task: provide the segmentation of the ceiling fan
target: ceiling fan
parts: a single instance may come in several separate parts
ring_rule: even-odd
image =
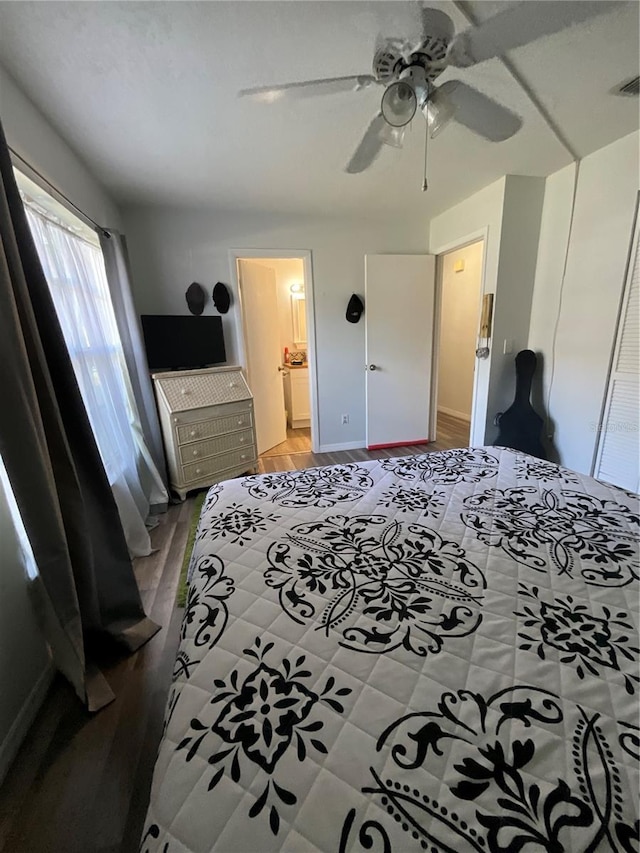
[[[272,104],[283,97],[303,97],[363,90],[376,86],[384,87],[379,110],[374,117],[346,167],[347,173],[360,173],[371,165],[385,144],[401,149],[406,128],[419,110],[427,121],[427,134],[434,138],[452,119],[490,142],[500,142],[513,136],[522,126],[521,117],[465,82],[453,78],[438,86],[434,83],[447,67],[467,68],[607,11],[620,4],[615,2],[551,0],[541,3],[525,0],[510,7],[484,22],[456,34],[453,20],[441,10],[420,6],[420,32],[415,39],[386,38],[379,43],[374,55],[372,74],[328,78],[240,90],[237,95]]]

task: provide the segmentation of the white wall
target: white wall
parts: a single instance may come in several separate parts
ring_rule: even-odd
[[[429,253],[439,254],[482,234],[486,234],[484,246],[484,293],[495,293],[497,287],[499,254],[502,228],[502,215],[506,182],[504,177],[464,201],[434,218],[430,224],[429,237]],[[485,443],[487,408],[486,402],[489,388],[490,368],[490,360],[476,360],[476,396],[475,413],[470,440],[471,445],[481,445]]]
[[[489,383],[485,436],[488,443],[493,443],[499,431],[494,424],[496,414],[504,411],[513,403],[515,394],[515,355],[528,347],[530,312],[533,294],[545,182],[543,178],[507,176],[505,188],[501,240],[498,263],[498,277],[494,304]],[[513,351],[504,353],[506,340]]]
[[[51,672],[46,644],[33,618],[27,594],[27,584],[20,554],[4,497],[0,496],[0,774],[1,778],[41,700]],[[28,160],[31,164],[92,218],[105,226],[122,227],[118,211],[99,184],[94,180],[84,165],[0,67],[0,116],[9,145]]]
[[[28,596],[27,568],[10,511],[9,501],[0,475],[0,784],[21,742],[49,684],[51,674],[47,646],[36,623],[32,606]]]
[[[352,325],[345,320],[347,302],[352,293],[364,294],[364,254],[369,253],[419,253],[425,251],[426,220],[413,219],[380,221],[325,219],[191,209],[134,208],[123,210],[131,260],[134,295],[140,313],[184,313],[184,290],[194,279],[209,288],[218,280],[230,284],[229,248],[311,250],[314,286],[319,408],[319,442],[324,446],[365,441],[364,320]],[[233,307],[223,319],[229,363],[238,359]],[[350,413],[350,424],[341,425],[341,413]],[[390,282],[390,305],[393,305],[393,288]],[[209,301],[204,311],[215,311]]]
[[[0,117],[8,144],[86,213],[104,227],[122,228],[118,210],[100,185],[92,176],[79,157],[58,134],[34,105],[26,97],[0,66]]]
[[[529,347],[541,354],[544,360],[543,389],[546,402],[553,367],[553,380],[549,411],[555,434],[553,440],[559,457],[564,465],[584,473],[590,473],[597,440],[596,425],[600,418],[630,242],[637,195],[640,186],[638,153],[640,134],[636,132],[586,157],[580,167],[573,227],[569,249],[554,358],[553,353],[553,335],[559,308],[560,292],[569,225],[575,168],[571,165],[549,177],[546,185],[529,334]]]
[[[493,325],[489,359],[476,360],[474,416],[472,423],[471,444],[476,445],[493,442],[498,432],[493,422],[497,413],[506,409],[513,400],[515,385],[514,355],[527,346],[529,313],[532,296],[544,189],[544,178],[506,176],[432,220],[429,235],[429,252],[439,254],[485,233],[484,270],[484,293],[494,293]],[[503,352],[505,339],[512,342],[513,352],[507,355]]]
[[[471,414],[475,361],[482,281],[483,242],[477,242],[444,256],[442,263],[440,326],[438,353],[438,383],[437,406],[443,412],[470,420]],[[464,263],[464,270],[456,272],[454,266],[459,262]]]

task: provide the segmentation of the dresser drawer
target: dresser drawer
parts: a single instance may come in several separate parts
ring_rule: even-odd
[[[238,450],[221,455],[207,458],[198,463],[193,463],[182,467],[184,483],[196,482],[211,475],[221,473],[227,470],[237,468],[246,465],[247,469],[255,463],[256,459],[255,447],[249,447],[246,451]]]
[[[251,428],[252,424],[252,413],[250,408],[224,417],[217,417],[209,420],[183,424],[177,423],[176,428],[177,440],[180,445],[208,438]]]
[[[240,369],[233,370],[187,371],[176,374],[156,374],[154,377],[166,401],[170,411],[185,411],[233,401],[251,399],[251,394]]]
[[[184,466],[194,461],[234,450],[240,450],[244,448],[253,452],[253,433],[251,429],[240,432],[231,433],[200,441],[195,441],[185,445],[180,445],[179,450],[181,462]]]
[[[243,414],[253,409],[253,400],[247,400],[231,403],[223,404],[216,406],[203,407],[189,411],[184,411],[175,413],[171,413],[171,422],[175,425],[184,425],[197,423],[207,420],[228,417],[238,414]]]

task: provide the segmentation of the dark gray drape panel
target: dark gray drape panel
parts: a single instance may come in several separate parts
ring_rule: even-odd
[[[160,426],[144,348],[140,326],[131,291],[128,259],[125,238],[116,231],[109,229],[110,236],[99,235],[112,302],[135,400],[138,408],[143,435],[147,446],[165,486],[168,482]]]
[[[114,642],[126,649],[135,650],[159,629],[144,613],[116,507],[83,404],[49,290],[31,236],[13,173],[3,131],[0,125],[0,385],[3,393],[0,411],[0,450],[40,573],[33,590],[45,631],[57,664],[90,710],[96,710],[114,697],[108,685],[92,661]]]

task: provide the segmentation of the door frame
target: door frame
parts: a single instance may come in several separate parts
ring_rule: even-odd
[[[239,248],[233,248],[228,250],[230,271],[230,277],[239,308],[234,314],[236,337],[238,345],[238,360],[246,375],[247,365],[244,316],[238,270],[238,260],[269,259],[300,259],[303,263],[305,290],[305,309],[307,325],[307,359],[309,366],[310,418],[312,452],[319,453],[319,419],[316,343],[315,310],[313,280],[312,255],[311,250]]]
[[[440,330],[440,325],[442,302],[442,290],[443,256],[478,242],[483,242],[483,250],[478,318],[480,318],[485,290],[488,234],[489,230],[487,226],[465,236],[432,249],[430,253],[436,255],[436,270],[432,367],[431,390],[431,412],[430,435],[433,441],[437,440],[437,406]],[[477,407],[480,393],[478,389],[479,373],[476,360],[474,367],[474,375],[470,425],[469,430],[471,443],[477,423]]]

